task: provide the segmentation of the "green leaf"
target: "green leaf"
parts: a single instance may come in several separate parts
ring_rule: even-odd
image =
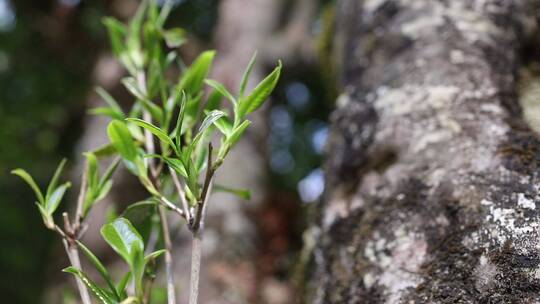
[[[199,134],[203,133],[204,131],[218,120],[223,117],[227,115],[226,113],[220,110],[214,110],[208,113],[207,113],[205,118],[201,124],[199,128]]]
[[[71,185],[70,181],[60,186],[54,191],[52,193],[46,202],[45,208],[48,214],[52,215],[59,205],[66,191]]]
[[[115,120],[110,123],[107,130],[110,141],[121,156],[130,162],[134,162],[138,155],[136,146],[133,140],[130,132],[125,123],[121,121]]]
[[[106,170],[101,179],[99,183],[99,187],[102,188],[103,188],[105,183],[110,180],[113,174],[117,168],[120,162],[120,158],[117,158],[113,160],[113,161]]]
[[[207,164],[208,151],[208,147],[205,142],[206,141],[199,141],[197,148],[196,158],[196,162],[195,164],[197,171],[199,174],[206,168]]]
[[[126,122],[126,125],[131,133],[132,136],[137,145],[140,146],[144,141],[145,140],[144,135],[140,127],[132,123]],[[136,117],[139,115],[129,115],[132,117]],[[136,103],[139,105],[140,105],[140,103]],[[125,118],[124,120],[121,121],[125,121]]]
[[[187,173],[188,171],[187,185],[194,197],[198,198],[199,196],[198,171],[197,173],[196,167],[194,163],[190,158],[188,161]]]
[[[224,117],[222,117],[214,122],[214,123],[219,130],[225,135],[227,136],[231,133],[233,128],[233,124],[228,117],[222,116]]]
[[[135,163],[125,159],[122,159],[124,165],[128,171],[129,171],[136,176],[139,176],[139,170],[136,164]]]
[[[247,128],[251,123],[251,121],[247,120],[244,121],[244,122],[237,127],[235,129],[227,139],[226,141],[230,146],[230,148],[234,147],[234,146],[238,141],[241,137]]]
[[[162,159],[169,166],[176,172],[183,176],[183,177],[187,177],[187,172],[185,166],[181,160],[179,159],[171,158],[156,154],[148,154],[144,157],[149,157]]]
[[[88,110],[88,114],[93,115],[101,115],[109,117],[113,119],[122,120],[124,119],[124,115],[120,114],[113,109],[109,107],[97,107]]]
[[[233,106],[237,102],[233,95],[226,89],[224,85],[214,80],[208,79],[207,80],[206,78],[205,83],[213,88],[217,91],[223,96],[230,100],[233,104]]]
[[[157,208],[158,200],[154,199],[149,199],[137,202],[130,205],[125,208],[119,216],[129,220],[132,224],[137,229],[141,236],[145,244],[148,242],[150,237],[154,230],[156,230],[159,223],[157,221]]]
[[[143,241],[140,235],[127,219],[123,218],[117,218],[114,222],[104,225],[101,230],[101,234],[107,243],[132,267],[136,262],[135,259],[137,258],[138,252],[144,249]]]
[[[126,120],[132,122],[141,127],[149,131],[156,136],[164,143],[171,147],[172,149],[176,150],[176,147],[172,139],[168,136],[166,132],[154,125],[150,123],[140,119],[136,118],[129,118]]]
[[[163,78],[163,72],[159,60],[156,55],[153,59],[152,57],[148,69],[148,98],[153,99],[157,94],[162,84]]]
[[[129,25],[129,34],[127,44],[129,51],[131,59],[135,64],[137,68],[142,68],[143,62],[142,54],[140,54],[141,40],[141,31],[144,20],[144,18],[148,4],[148,1],[142,1],[138,8],[136,13],[132,18]]]
[[[96,203],[102,200],[102,199],[106,197],[106,196],[110,191],[112,187],[113,183],[113,181],[112,180],[108,180],[100,187],[95,199],[94,203]]]
[[[165,118],[164,122],[161,126],[162,129],[167,130],[169,129],[170,124],[174,112],[174,108],[180,103],[183,97],[183,91],[179,91],[174,88],[170,91],[170,95],[166,102],[164,104],[164,108]],[[170,137],[173,138],[174,136]],[[163,99],[165,98],[164,96]]]
[[[171,48],[176,48],[182,45],[186,40],[186,35],[185,30],[184,30],[180,28],[173,28],[175,29],[170,29],[163,32],[163,36],[168,47]]]
[[[130,27],[130,31],[131,31],[130,35],[137,36],[139,35],[144,21],[144,17],[148,7],[149,1],[141,1],[141,3],[138,8],[135,14],[132,18],[129,25]]]
[[[40,204],[44,205],[45,203],[45,199],[41,191],[37,185],[34,180],[25,170],[21,169],[16,169],[11,171],[11,173],[20,177],[33,189]]]
[[[113,222],[117,217],[118,219],[118,214],[116,205],[108,205],[105,211],[104,217],[105,223],[109,223]]]
[[[95,90],[98,95],[109,105],[112,110],[116,112],[119,116],[125,116],[124,112],[116,101],[107,91],[100,87],[96,87]]]
[[[202,89],[203,81],[208,74],[214,58],[215,56],[215,51],[205,51],[199,56],[185,72],[179,83],[179,89],[185,90],[187,94],[193,96],[198,93]]]
[[[227,137],[224,143],[221,147],[218,154],[218,158],[217,162],[219,163],[222,162],[225,157],[228,153],[235,145],[241,137],[247,128],[251,123],[251,122],[252,121],[246,120],[243,122],[232,131]]]
[[[251,72],[257,55],[257,52],[255,52],[252,56],[244,73],[242,77],[241,84],[240,83],[239,95],[241,99],[244,95],[245,89],[247,85],[249,78]]]
[[[153,118],[158,121],[162,121],[163,116],[163,112],[161,108],[149,100],[147,94],[144,90],[145,89],[140,87],[135,78],[131,77],[127,77],[123,79],[122,78],[122,82],[129,92],[140,101],[145,109],[150,112]]]
[[[137,296],[138,297],[142,297],[144,292],[143,284],[143,280],[145,267],[145,263],[143,250],[135,250],[133,253],[133,263],[131,266],[131,271],[132,271],[135,283],[135,292]]]
[[[52,230],[53,229],[55,228],[54,220],[53,220],[52,216],[48,215],[47,212],[42,204],[40,204],[37,202],[35,202],[36,206],[37,206],[40,213],[42,217],[44,223],[47,228]]]
[[[82,271],[74,267],[68,267],[64,269],[63,268],[63,272],[70,273],[78,277],[83,281],[85,285],[87,285],[96,298],[103,304],[117,304],[119,303],[115,300],[104,290],[88,277],[88,275]]]
[[[94,266],[108,285],[111,292],[115,295],[116,299],[120,302],[121,298],[116,289],[112,281],[112,279],[104,265],[101,262],[85,245],[78,241],[77,242],[78,246],[88,259]]]
[[[117,20],[111,17],[103,18],[103,24],[107,27],[109,34],[111,45],[113,52],[116,57],[120,57],[123,52],[125,52],[124,41],[127,30],[125,26]]]
[[[167,252],[167,250],[163,249],[161,249],[153,252],[145,256],[145,263],[147,263],[151,260],[157,259],[158,257]]]
[[[175,129],[175,138],[177,147],[177,151],[180,152],[181,148],[181,140],[183,124],[186,108],[187,98],[184,90],[181,94],[182,95],[180,103],[180,108]]]
[[[164,5],[163,5],[159,15],[156,22],[157,24],[160,28],[163,27],[163,26],[171,11],[173,7],[173,1],[165,1]]]
[[[117,285],[116,289],[121,297],[121,298],[125,298],[127,297],[126,288],[131,278],[131,272],[127,272]]]
[[[237,196],[243,199],[248,200],[251,198],[251,194],[249,190],[243,189],[238,189],[227,187],[221,185],[215,184],[213,188],[214,191],[219,192],[224,192],[232,194]]]
[[[58,180],[60,176],[67,161],[66,158],[62,159],[49,183],[46,194],[45,199],[47,202],[55,189],[57,188]]]
[[[148,23],[152,23],[154,26],[157,23],[159,14],[158,5],[156,0],[150,0],[149,7],[147,11],[147,21]]]
[[[87,162],[87,180],[89,189],[93,190],[97,190],[98,188],[99,180],[99,176],[98,161],[96,157],[93,153],[89,152],[83,154],[86,158]]]
[[[206,130],[214,123],[222,117],[228,115],[224,112],[219,110],[213,110],[207,114],[200,126],[197,134],[193,140],[190,144],[188,148],[188,153],[190,156],[192,152],[198,144],[198,143],[205,135]]]
[[[281,61],[278,65],[265,79],[262,80],[257,86],[248,96],[242,99],[239,103],[239,109],[238,113],[240,118],[242,118],[246,115],[253,112],[260,107],[263,103],[270,95],[274,89],[279,79],[282,67]]]
[[[123,218],[119,218],[111,223],[104,225],[101,230],[101,233],[106,242],[122,257],[130,267],[132,273],[135,280],[136,291],[138,296],[142,293],[142,278],[144,274],[144,258],[143,254],[144,250],[144,243],[142,237],[127,219]]]
[[[88,152],[92,153],[98,157],[106,157],[111,156],[116,154],[117,152],[113,144],[107,144],[97,148],[90,151]]]
[[[156,201],[152,200],[143,200],[145,201],[140,201],[132,204],[126,207],[126,209],[122,212],[122,216],[125,217],[125,215],[131,212],[136,209],[142,208],[153,207],[156,205]]]
[[[140,100],[146,100],[147,98],[146,93],[139,86],[136,79],[133,77],[127,77],[122,79],[122,83],[131,94],[135,97]]]

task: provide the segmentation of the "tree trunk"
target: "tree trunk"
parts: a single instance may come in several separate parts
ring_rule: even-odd
[[[309,303],[532,303],[540,301],[540,287],[539,186],[540,140],[522,121],[516,88],[516,72],[521,61],[520,50],[537,26],[534,14],[538,9],[538,1],[468,0],[437,1],[419,0],[342,0],[338,8],[338,41],[341,51],[344,92],[338,100],[338,108],[332,116],[332,129],[328,144],[327,173],[327,190],[315,231],[318,242],[313,252],[313,270],[309,277],[307,293]]]

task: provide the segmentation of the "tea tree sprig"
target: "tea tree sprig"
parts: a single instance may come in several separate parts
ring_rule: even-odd
[[[156,259],[163,254],[168,304],[176,304],[171,241],[167,210],[182,218],[192,235],[191,277],[189,303],[194,304],[198,302],[203,236],[209,199],[213,191],[224,191],[249,199],[249,192],[214,184],[214,177],[230,152],[245,133],[251,122],[246,116],[258,109],[268,98],[278,82],[282,68],[281,63],[252,90],[247,92],[247,84],[256,56],[252,57],[245,71],[237,94],[231,93],[223,84],[208,78],[216,52],[211,50],[201,53],[190,66],[184,66],[176,50],[186,41],[183,28],[165,29],[164,25],[172,7],[169,1],[160,8],[154,0],[143,0],[136,14],[127,25],[112,18],[104,18],[104,24],[108,29],[113,53],[129,74],[121,82],[134,99],[129,111],[124,111],[110,94],[100,88],[95,91],[109,105],[89,110],[90,114],[107,116],[112,120],[106,129],[110,144],[84,154],[86,162],[74,216],[71,220],[67,213],[63,213],[63,229],[54,222],[54,214],[71,183],[57,184],[65,161],[61,162],[44,195],[29,174],[20,169],[12,171],[30,185],[37,197],[37,205],[46,227],[57,232],[62,237],[71,266],[64,270],[76,276],[83,304],[89,304],[89,290],[101,304],[148,303],[154,281]],[[144,201],[131,204],[122,214],[102,227],[101,232],[104,239],[129,267],[129,271],[121,276],[111,274],[99,260],[80,240],[86,228],[84,220],[93,207],[109,193],[113,185],[112,175],[120,163],[137,178],[149,194]],[[107,285],[101,287],[80,267],[79,248]],[[152,218],[159,219],[159,225],[142,226],[129,220],[129,214],[134,210],[141,210]],[[109,157],[115,157],[105,172],[100,174],[99,163]],[[154,241],[146,240],[137,228],[150,230]],[[174,63],[181,67],[178,78],[165,77],[171,71],[178,71]],[[230,101],[230,107],[221,105],[222,98]],[[133,292],[127,292],[127,285],[133,286]],[[163,248],[155,249],[156,244],[163,244]],[[155,241],[157,234],[163,242]]]

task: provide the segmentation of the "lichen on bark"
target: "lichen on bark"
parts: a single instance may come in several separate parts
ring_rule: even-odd
[[[332,117],[332,128],[327,150],[327,189],[317,222],[320,239],[313,252],[312,269],[308,282],[307,297],[309,303],[534,303],[540,300],[540,276],[539,189],[540,139],[523,121],[516,93],[516,72],[520,64],[520,48],[537,26],[534,14],[538,1],[468,0],[437,1],[419,0],[342,0],[339,5],[337,44],[340,51],[344,92]]]

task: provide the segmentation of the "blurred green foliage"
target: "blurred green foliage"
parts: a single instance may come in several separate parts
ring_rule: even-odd
[[[3,274],[0,279],[0,293],[12,303],[38,303],[44,281],[45,259],[49,254],[51,235],[41,229],[39,215],[35,210],[32,194],[19,182],[7,173],[16,166],[25,166],[34,174],[38,183],[43,186],[62,155],[69,155],[80,129],[80,118],[85,113],[81,105],[89,83],[89,74],[98,48],[89,45],[101,45],[102,33],[96,32],[91,24],[85,24],[83,20],[93,20],[86,15],[102,11],[103,7],[97,5],[76,13],[84,16],[63,20],[58,15],[62,13],[57,5],[50,1],[37,1],[17,0],[5,5],[3,15],[9,9],[13,15],[12,23],[7,25],[0,34],[0,113],[0,141],[2,145],[0,153],[0,234],[3,244],[10,247],[0,251],[0,270]]]

